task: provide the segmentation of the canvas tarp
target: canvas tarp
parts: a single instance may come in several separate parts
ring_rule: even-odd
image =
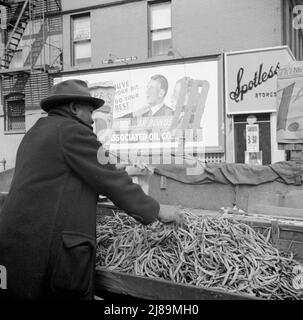
[[[167,177],[186,184],[197,184],[216,183],[238,185],[256,185],[276,181],[286,184],[301,185],[303,180],[303,161],[284,161],[265,166],[228,163],[213,163],[205,164],[199,163],[194,166],[184,165],[162,165],[158,166],[154,169],[154,173],[163,176]]]

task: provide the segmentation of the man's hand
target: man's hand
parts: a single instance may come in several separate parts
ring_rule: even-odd
[[[158,217],[158,220],[165,224],[170,223],[181,224],[184,222],[184,218],[182,213],[181,212],[178,208],[166,205],[160,205],[160,209]]]

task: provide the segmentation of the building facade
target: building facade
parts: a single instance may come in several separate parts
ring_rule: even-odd
[[[73,23],[77,23],[77,19],[87,19],[90,30],[89,36],[91,43],[90,61],[82,62],[88,67],[102,67],[102,60],[108,58],[111,53],[120,57],[131,56],[137,56],[139,60],[149,61],[154,56],[166,54],[171,44],[179,57],[204,56],[224,51],[234,51],[288,45],[298,60],[302,60],[302,31],[292,28],[293,8],[299,2],[293,1],[270,0],[266,1],[257,0],[253,2],[246,0],[205,0],[201,1],[193,0],[182,0],[160,1],[136,0],[127,1],[101,0],[75,1],[62,0],[64,38],[64,56],[65,68],[75,69],[77,64],[73,59],[73,51],[76,47],[71,34]],[[154,49],[155,43],[161,43],[163,50]]]
[[[0,159],[4,170],[4,163],[6,169],[13,168],[15,163],[16,151],[24,134],[35,122],[39,117],[43,116],[42,111],[39,106],[39,101],[48,95],[52,84],[52,72],[62,70],[62,28],[61,5],[60,1],[51,0],[39,1],[34,0],[18,1],[1,1],[1,51],[0,74],[1,78],[0,139]]]
[[[176,60],[210,56],[223,53],[281,46],[289,46],[292,56],[298,60],[303,60],[303,44],[302,29],[297,29],[293,26],[296,6],[301,5],[301,1],[284,0],[256,1],[252,2],[247,0],[220,0],[214,1],[182,0],[160,1],[92,1],[62,1],[63,26],[64,34],[63,49],[64,65],[63,74],[70,75],[85,74],[94,70],[108,70],[108,65],[103,62],[114,61],[114,66],[124,68],[120,58],[136,56],[136,61],[128,60],[128,65],[150,64],[161,61]],[[265,104],[256,109],[253,114],[226,114],[226,97],[220,97],[217,102],[223,104],[218,108],[224,110],[224,151],[208,153],[207,157],[208,161],[244,162],[246,125],[248,116],[255,117],[262,130],[260,137],[264,157],[261,163],[266,164],[285,159],[285,151],[279,151],[275,138],[275,112],[265,112],[267,108]],[[225,76],[222,71],[218,80],[224,82]],[[218,90],[218,95],[226,95]]]
[[[28,65],[29,58],[33,62],[42,59],[45,64],[53,65],[48,59],[54,60],[57,52],[54,47],[62,48],[62,61],[53,68],[55,81],[71,77],[85,78],[90,73],[108,74],[144,68],[190,63],[199,60],[200,62],[214,60],[218,61],[218,85],[217,96],[218,112],[223,114],[222,122],[217,123],[219,135],[223,137],[222,148],[207,151],[207,161],[244,162],[244,157],[237,157],[237,136],[244,134],[245,127],[238,124],[247,124],[248,114],[226,114],[225,76],[224,53],[282,46],[288,46],[294,58],[303,61],[303,40],[301,28],[294,28],[293,21],[299,12],[295,11],[296,6],[302,5],[302,1],[290,0],[257,0],[253,1],[245,0],[127,0],[85,0],[71,1],[67,0],[55,1],[40,1],[44,3],[52,2],[55,10],[46,14],[50,25],[56,25],[55,31],[47,28],[48,37],[54,44],[52,53],[45,53],[51,46],[42,46],[45,52],[37,58],[29,57],[24,62],[24,56],[15,53],[15,61],[16,67]],[[267,122],[265,133],[271,149],[263,165],[285,159],[284,152],[279,151],[274,138],[275,112],[264,113],[261,105],[260,110],[255,110],[251,116],[255,116],[260,123]],[[32,90],[32,94],[37,102],[41,97],[41,91],[37,94]],[[9,96],[3,83],[2,97]],[[3,110],[7,109],[5,99],[2,100]],[[33,123],[29,114],[25,123]],[[51,85],[51,80],[47,72],[48,85]],[[38,34],[42,29],[38,27]],[[62,28],[58,25],[62,22]],[[15,72],[20,76],[21,72]]]

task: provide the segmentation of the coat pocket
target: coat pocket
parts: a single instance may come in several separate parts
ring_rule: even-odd
[[[53,292],[60,294],[66,294],[70,296],[81,296],[87,294],[92,289],[93,281],[92,283],[94,267],[95,239],[85,234],[74,232],[66,232],[68,231],[62,233],[62,245],[54,266],[51,281],[51,288]]]

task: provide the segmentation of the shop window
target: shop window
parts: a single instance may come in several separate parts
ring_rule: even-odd
[[[91,62],[91,35],[90,18],[90,14],[83,15],[72,16],[72,45],[73,65],[75,66],[79,65],[88,64]]]
[[[262,151],[262,159],[260,159],[260,164],[265,165],[271,164],[271,139],[270,114],[266,113],[258,114],[248,115],[249,114],[241,115],[234,115],[234,135],[235,157],[235,163],[245,163],[246,159],[245,158],[247,149],[246,126],[250,123],[248,122],[249,116],[255,118],[255,121],[252,123],[258,125],[257,130],[258,139],[259,143],[259,152]]]
[[[7,100],[6,102],[5,123],[5,131],[8,132],[24,132],[25,130],[25,103],[24,99],[21,99],[17,100]]]
[[[166,1],[164,2],[151,2],[149,5],[149,24],[150,22],[149,29],[150,29],[149,36],[149,44],[150,48],[149,53],[150,56],[166,55],[171,47],[172,41],[171,13],[171,1]]]

